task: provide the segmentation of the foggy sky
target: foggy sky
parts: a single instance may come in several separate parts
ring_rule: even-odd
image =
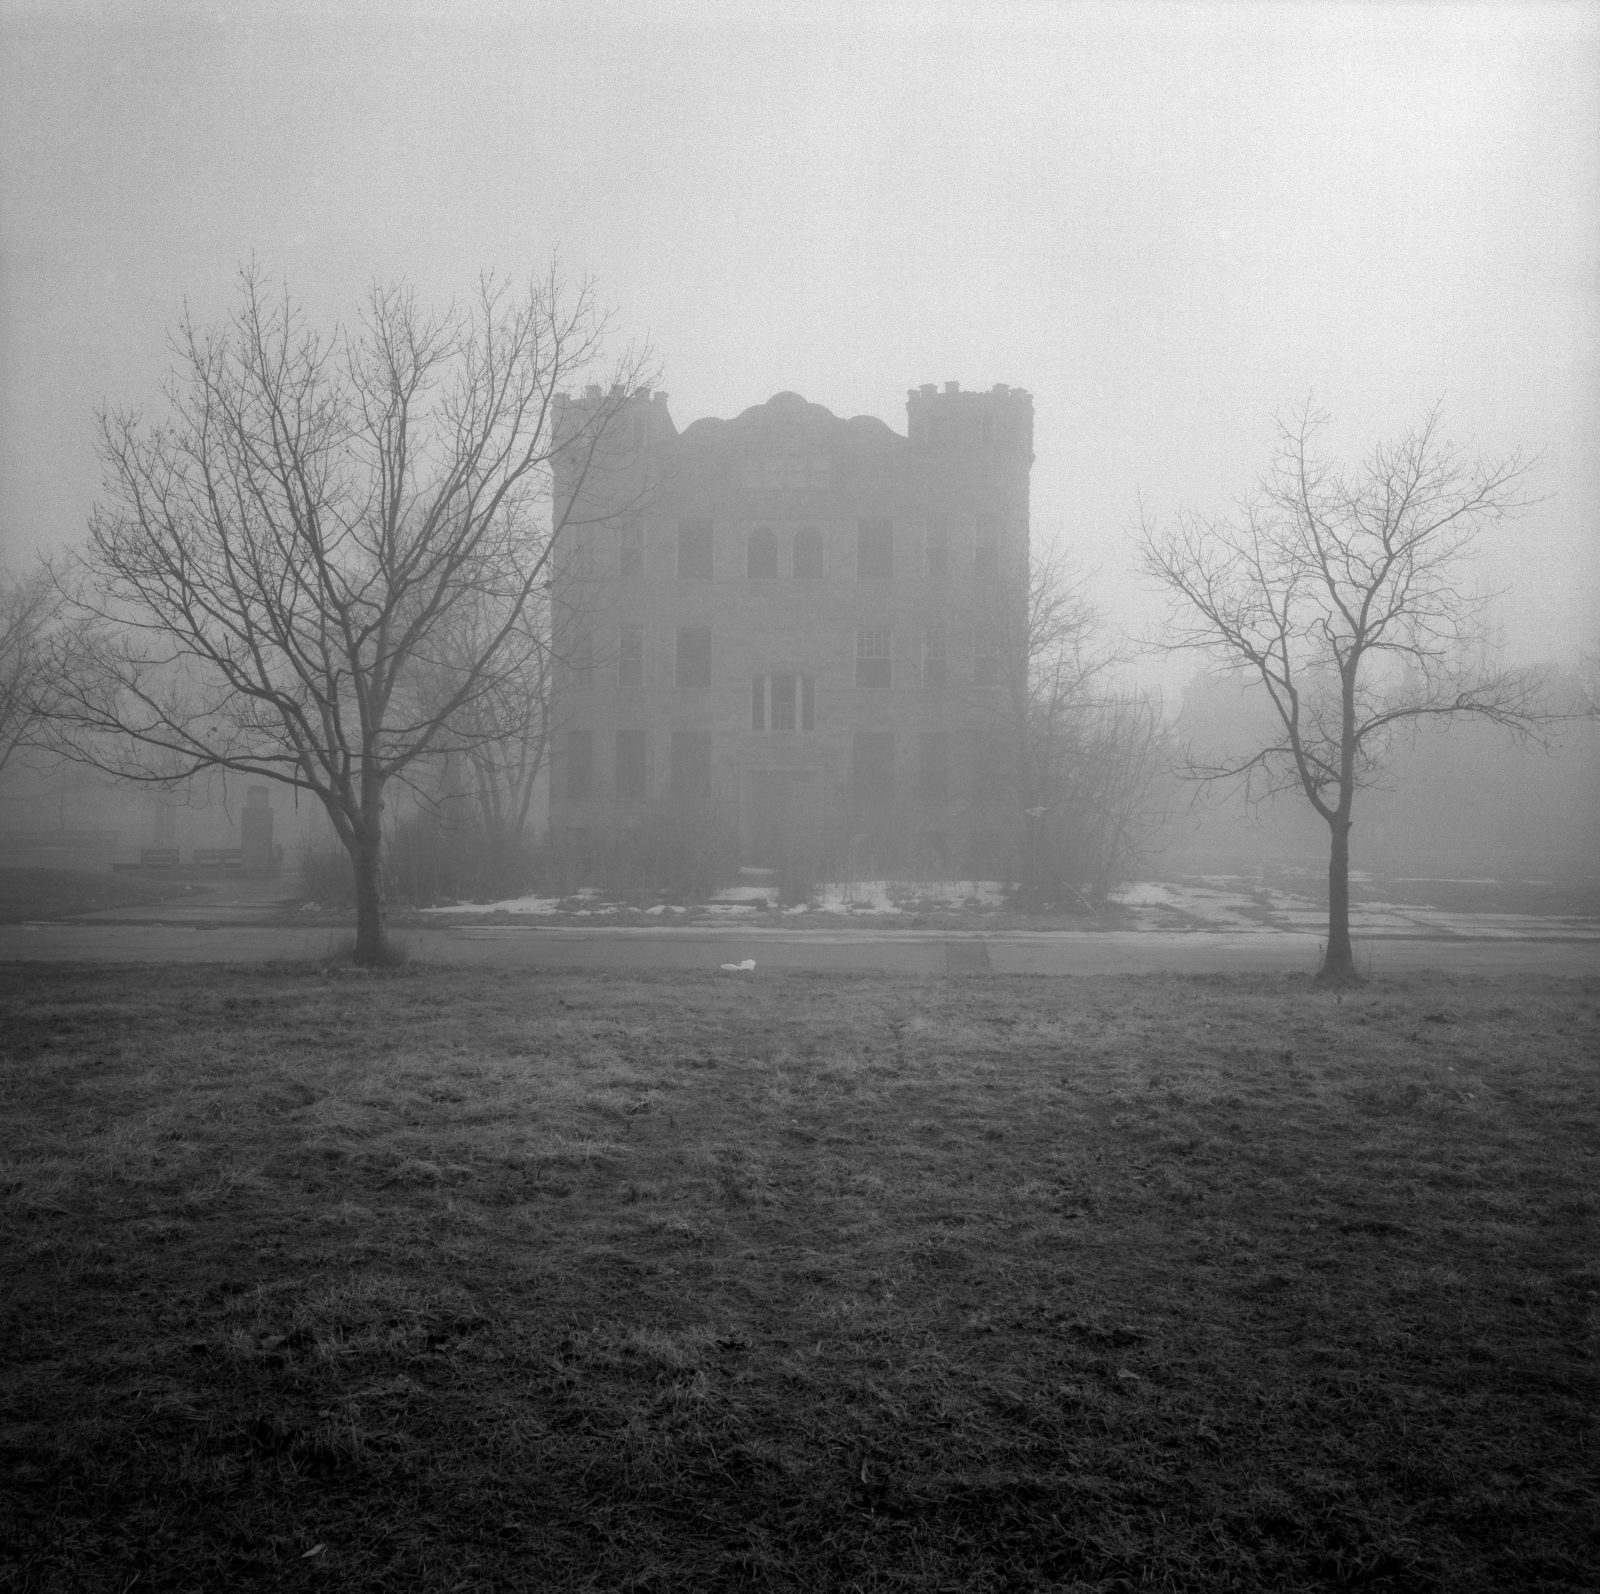
[[[1128,571],[1126,533],[1138,510],[1223,509],[1263,465],[1274,412],[1314,391],[1356,448],[1396,429],[1442,396],[1451,431],[1493,452],[1543,448],[1543,505],[1494,537],[1482,579],[1514,587],[1502,611],[1515,652],[1531,658],[1596,644],[1600,597],[1600,270],[1600,13],[1588,5],[1151,5],[666,3],[131,5],[0,2],[0,550],[12,563],[79,537],[96,492],[95,406],[149,403],[169,362],[164,337],[186,302],[202,322],[230,306],[237,265],[253,256],[326,320],[352,312],[367,282],[406,275],[443,300],[487,267],[524,276],[558,252],[573,275],[592,273],[622,332],[652,340],[679,427],[795,390],[841,414],[872,413],[903,431],[905,389],[924,382],[1026,386],[1036,397],[1035,531],[1069,541],[1129,625],[1153,613]]]

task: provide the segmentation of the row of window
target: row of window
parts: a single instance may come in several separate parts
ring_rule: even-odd
[[[832,481],[832,459],[822,454],[809,456],[791,455],[746,459],[742,469],[743,486],[749,491],[780,491],[825,490]]]
[[[857,800],[867,803],[886,803],[894,798],[896,783],[896,738],[893,732],[858,732],[853,736],[851,752],[851,792]],[[674,730],[670,734],[666,790],[676,800],[709,800],[712,793],[712,734],[704,731]],[[649,733],[643,729],[623,729],[615,732],[611,796],[621,802],[644,801],[652,795]],[[944,802],[950,800],[950,732],[939,730],[915,733],[915,794],[925,802]],[[583,801],[597,796],[595,741],[591,730],[567,730],[563,750],[562,788],[568,800]]]
[[[954,539],[948,518],[932,517],[916,533],[885,519],[860,520],[856,527],[855,566],[857,580],[893,580],[899,552],[900,574],[942,579],[953,573],[952,555],[958,540],[965,553],[965,535]],[[744,543],[744,571],[750,580],[822,580],[826,572],[826,545],[820,528],[805,525],[785,535],[764,524],[749,531]],[[680,579],[712,580],[717,566],[717,538],[712,520],[687,520],[678,523],[676,538],[676,574]],[[971,539],[971,569],[976,578],[991,579],[999,575],[1003,538],[999,515],[978,515]],[[618,576],[624,580],[642,579],[645,572],[644,526],[638,522],[626,522],[618,530]],[[571,549],[565,561],[566,572],[579,580],[595,577],[593,547],[581,542]]]
[[[888,628],[862,628],[855,632],[854,681],[857,688],[888,689],[895,685],[892,629]],[[712,683],[712,627],[676,627],[673,684],[679,688],[709,688]],[[642,688],[645,683],[645,632],[643,626],[625,626],[619,629],[616,659],[616,684],[622,688]],[[921,636],[921,684],[928,689],[950,685],[948,632],[944,626],[930,627]],[[795,713],[809,720],[813,698],[813,677],[794,675],[756,676],[755,680],[770,704],[773,690],[783,691],[782,703],[795,703]],[[588,627],[574,630],[566,659],[574,688],[592,688],[595,677],[593,637]],[[973,684],[982,688],[999,685],[1000,673],[997,655],[979,647],[974,654]],[[758,717],[770,723],[778,711],[769,707]]]

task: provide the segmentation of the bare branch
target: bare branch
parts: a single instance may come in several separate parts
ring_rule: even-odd
[[[49,667],[49,638],[61,607],[49,567],[42,565],[25,577],[13,581],[0,572],[0,773],[17,750],[36,742],[44,731],[55,701],[55,679]]]

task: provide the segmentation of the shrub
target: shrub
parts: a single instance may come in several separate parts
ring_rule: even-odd
[[[400,822],[386,841],[383,864],[385,896],[398,905],[426,905],[448,898],[512,896],[533,886],[542,869],[539,851],[524,840],[496,845],[476,826],[448,824],[432,814],[416,813]],[[301,852],[300,871],[303,888],[310,899],[330,906],[351,907],[355,901],[353,868],[347,851],[336,839]]]
[[[737,875],[739,855],[737,826],[717,810],[663,804],[649,812],[640,825],[596,833],[590,840],[585,857],[567,860],[583,867],[583,882],[618,895],[663,895],[682,900],[702,900]]]
[[[337,840],[331,839],[317,846],[307,846],[300,851],[299,870],[302,886],[308,898],[319,904],[338,907],[354,907],[355,889],[353,866],[347,850]]]

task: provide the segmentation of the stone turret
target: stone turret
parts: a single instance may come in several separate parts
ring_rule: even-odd
[[[1033,460],[1033,402],[1029,392],[998,383],[987,391],[962,391],[958,382],[946,382],[941,392],[935,384],[925,384],[907,393],[908,437],[913,449],[935,451],[960,459],[981,453],[998,461],[1003,460],[1026,473]]]

